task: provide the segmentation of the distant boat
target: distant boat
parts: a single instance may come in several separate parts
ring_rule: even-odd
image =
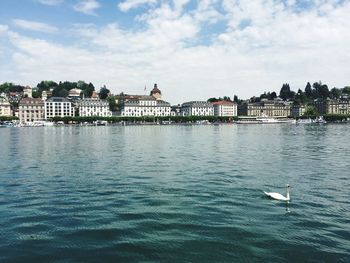
[[[325,124],[328,123],[324,120],[323,116],[320,116],[316,118],[313,122],[314,123],[321,124]]]
[[[306,118],[308,119],[301,119],[297,120],[297,124],[309,124],[313,123],[313,120],[310,118]]]
[[[93,123],[97,126],[107,126],[108,125],[108,121],[102,120],[98,120]]]
[[[264,115],[265,116],[253,117],[247,117],[239,119],[236,123],[239,124],[272,124],[291,123],[296,123],[296,121],[295,119],[287,118],[277,118],[271,117]]]
[[[265,116],[261,116],[256,118],[259,122],[264,124],[265,123],[267,124],[272,123],[270,124],[277,123],[296,123],[296,120],[294,119],[284,118],[282,119]]]

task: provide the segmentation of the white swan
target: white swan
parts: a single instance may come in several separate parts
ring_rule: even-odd
[[[269,192],[265,192],[264,190],[265,195],[266,195],[271,198],[276,200],[285,201],[290,201],[290,196],[289,191],[290,187],[288,183],[286,186],[286,197],[280,194],[281,193]]]

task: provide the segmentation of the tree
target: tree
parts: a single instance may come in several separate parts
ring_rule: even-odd
[[[305,94],[307,98],[311,100],[312,98],[312,88],[310,82],[308,82],[305,88]]]
[[[284,100],[293,99],[293,98],[295,94],[295,93],[290,90],[290,87],[288,83],[284,84],[283,84],[281,89],[280,91],[280,95],[278,96]]]
[[[330,93],[330,97],[333,99],[339,99],[342,93],[341,90],[335,87],[331,89]]]
[[[325,99],[329,97],[330,96],[330,92],[327,85],[321,85],[319,88],[318,96],[321,98]]]
[[[294,102],[297,104],[305,104],[308,100],[306,94],[300,89],[299,89],[295,96]]]
[[[342,93],[350,95],[350,86],[347,86],[342,89]]]
[[[110,111],[116,111],[118,107],[118,106],[115,100],[114,96],[110,96],[106,98],[109,103],[109,107]]]
[[[218,99],[214,97],[212,98],[210,98],[206,101],[211,103],[216,102],[220,100]]]
[[[41,93],[38,91],[32,91],[32,97],[35,98],[40,98],[41,97]]]
[[[41,82],[37,84],[38,92],[42,93],[43,90],[48,91],[52,88],[53,89],[59,85],[56,82],[52,81],[44,80],[46,81],[41,81]]]
[[[233,101],[237,103],[238,103],[239,100],[237,95],[234,95],[234,97]]]
[[[307,116],[313,116],[317,115],[317,111],[315,107],[312,105],[308,105],[306,108],[304,115]]]
[[[67,89],[63,87],[66,87],[66,85],[60,85],[58,86],[57,87],[53,89],[52,94],[53,97],[67,97],[69,93]]]
[[[81,87],[85,97],[89,97],[89,99],[92,95],[92,94],[95,90],[95,89],[94,85],[90,82],[89,84],[83,85]]]
[[[271,100],[273,100],[277,98],[277,95],[275,91],[271,92],[268,99]]]
[[[109,93],[110,93],[110,90],[105,87],[107,86],[102,86],[104,87],[101,87],[99,94],[100,99],[105,99],[107,98]]]
[[[268,95],[265,91],[264,93],[260,95],[260,100],[263,99],[268,99],[269,95],[269,92]]]
[[[10,91],[10,89],[13,85],[13,83],[6,82],[0,85],[0,93],[4,92],[5,93],[9,93]]]

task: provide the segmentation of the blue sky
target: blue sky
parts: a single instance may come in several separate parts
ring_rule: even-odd
[[[268,91],[279,91],[283,83],[290,83],[292,89],[304,88],[307,82],[322,81],[332,87],[342,87],[349,85],[350,33],[350,1],[324,0],[307,1],[281,0],[136,0],[0,0],[0,82],[9,81],[24,85],[36,85],[40,80],[71,81],[83,80],[94,83],[97,89],[105,84],[113,93],[142,93],[146,84],[148,92],[154,83],[158,83],[165,99],[173,103],[181,103],[188,100],[205,100],[210,97],[239,95],[242,99]]]

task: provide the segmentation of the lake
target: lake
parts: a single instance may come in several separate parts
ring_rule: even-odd
[[[264,125],[199,125],[75,127],[0,128],[0,261],[6,262],[263,262],[350,262],[350,124],[308,125],[281,124]],[[276,191],[285,195],[285,186],[288,182],[291,186],[291,200],[289,204],[268,199],[264,196],[263,191]]]

